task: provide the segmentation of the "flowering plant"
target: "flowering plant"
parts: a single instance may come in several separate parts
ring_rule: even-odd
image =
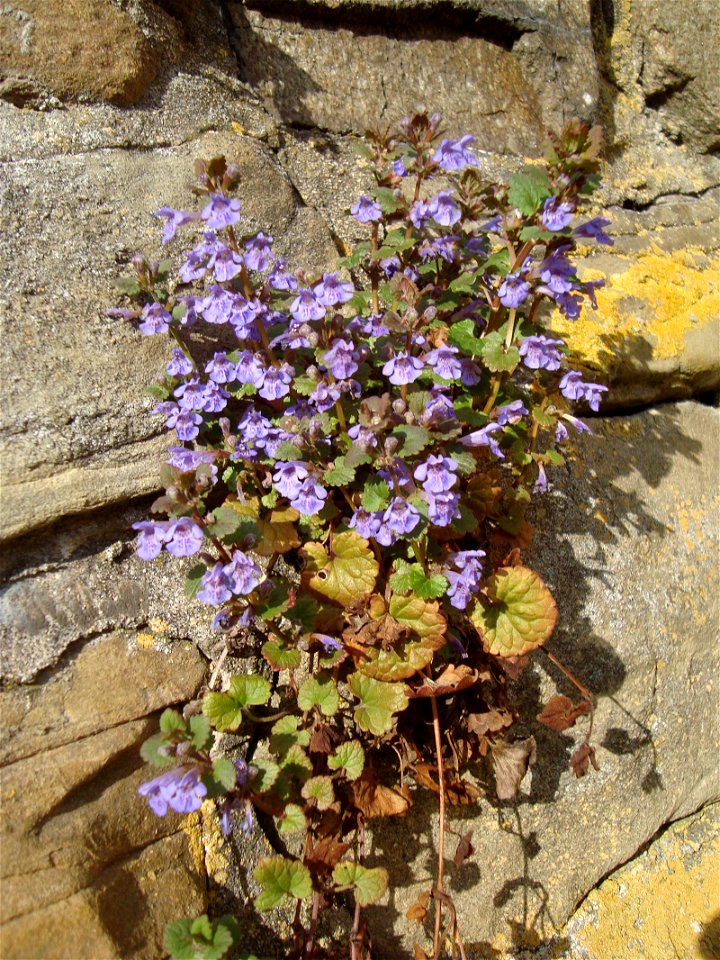
[[[574,319],[599,282],[579,280],[572,258],[579,240],[610,244],[602,217],[577,222],[598,183],[599,133],[573,121],[553,139],[545,166],[529,165],[503,185],[482,179],[471,136],[442,138],[439,115],[415,114],[394,131],[368,133],[365,149],[376,183],[349,211],[370,235],[322,277],[289,270],[265,233],[243,234],[237,168],[221,157],[196,163],[200,212],[160,209],[166,243],[179,228],[195,224],[203,231],[171,281],[170,264],[133,260],[136,275],[121,284],[137,306],[115,310],[147,335],[170,334],[175,343],[163,380],[155,386],[156,412],[177,435],[152,512],[168,517],[136,523],[138,556],[150,561],[164,551],[198,560],[187,575],[187,592],[214,610],[213,625],[231,641],[263,655],[264,673],[232,676],[225,691],[207,690],[200,711],[164,712],[160,733],[143,748],[146,760],[169,769],[140,789],[156,813],[195,811],[206,798],[216,798],[225,831],[239,811],[242,829],[252,830],[254,811],[276,820],[275,855],[259,862],[257,908],[266,911],[288,898],[296,900],[293,957],[315,957],[318,912],[334,898],[351,892],[356,905],[349,946],[353,960],[363,957],[369,941],[360,908],[381,899],[389,882],[385,867],[365,865],[365,823],[373,817],[403,815],[412,802],[405,775],[440,797],[440,851],[437,881],[412,914],[423,923],[434,899],[433,957],[441,950],[445,805],[474,802],[481,792],[468,771],[485,783],[493,771],[498,797],[512,799],[535,753],[534,739],[509,736],[516,717],[506,686],[554,629],[558,611],[546,584],[519,559],[532,534],[524,515],[533,495],[547,489],[547,468],[561,464],[570,429],[588,430],[567,403],[580,400],[596,412],[604,388],[568,366],[567,345],[545,328],[545,304]],[[169,932],[169,948],[178,956],[201,955],[217,934],[227,949],[238,930],[202,919]],[[546,651],[580,690],[581,700],[555,696],[538,719],[560,731],[592,711],[591,694]],[[246,726],[265,732],[266,751],[231,760],[212,751],[213,732],[233,733]],[[571,762],[579,777],[595,762],[589,732]],[[301,856],[292,856],[278,841],[299,831],[305,835]],[[311,901],[309,925],[303,922],[302,901]]]

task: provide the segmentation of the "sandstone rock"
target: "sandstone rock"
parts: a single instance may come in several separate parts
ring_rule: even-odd
[[[140,28],[125,11],[104,0],[23,0],[19,5],[5,5],[0,16],[0,49],[5,75],[27,81],[41,96],[44,91],[62,99],[86,95],[122,104],[135,102],[141,97],[157,74],[159,58]],[[17,93],[9,98],[17,102]]]
[[[204,861],[198,840],[193,838],[193,824],[173,815],[158,819],[135,793],[148,772],[138,753],[141,743],[157,729],[157,710],[192,697],[204,676],[204,662],[193,648],[175,649],[169,654],[129,647],[127,637],[117,634],[85,647],[73,663],[40,688],[8,690],[2,696],[3,747],[2,752],[3,843],[2,954],[8,958],[101,957],[145,957],[161,955],[164,924],[177,917],[202,912],[205,905]]]
[[[593,421],[594,436],[577,445],[579,461],[557,478],[558,490],[536,508],[535,543],[529,562],[547,580],[557,599],[561,621],[548,646],[598,695],[594,735],[601,772],[577,781],[566,765],[580,731],[557,735],[530,720],[526,730],[538,739],[538,757],[529,787],[516,803],[499,803],[490,795],[476,808],[452,808],[448,825],[458,834],[472,830],[475,854],[456,870],[448,863],[448,882],[469,956],[486,956],[489,950],[532,946],[559,930],[597,880],[634,855],[667,821],[683,817],[720,795],[717,767],[718,603],[716,576],[718,516],[717,482],[719,410],[686,402],[628,417]],[[393,891],[390,907],[368,910],[377,948],[390,957],[410,950],[421,931],[407,933],[406,911],[430,881],[436,837],[436,804],[421,796],[407,818],[375,827],[372,863],[389,866]],[[516,691],[524,717],[532,718],[555,690],[572,696],[573,690],[540,654]],[[455,847],[448,841],[448,860]]]
[[[5,259],[16,266],[4,288],[3,364],[5,369],[4,442],[4,537],[11,537],[69,514],[156,490],[160,447],[153,441],[161,425],[146,415],[153,403],[143,392],[162,370],[167,345],[144,337],[124,322],[103,317],[104,311],[120,299],[111,286],[135,251],[159,254],[159,223],[151,214],[163,203],[183,207],[190,197],[185,188],[195,157],[223,153],[240,164],[245,185],[244,208],[248,229],[269,228],[277,233],[277,249],[297,256],[307,252],[311,266],[325,264],[331,244],[323,223],[311,210],[300,213],[293,188],[268,151],[256,141],[235,133],[207,134],[190,144],[157,151],[97,151],[90,154],[20,162],[8,165],[3,190]],[[169,255],[178,256],[179,240]]]
[[[570,22],[544,4],[530,4],[530,15],[515,20],[497,4],[404,7],[384,5],[377,23],[366,21],[376,4],[362,5],[362,21],[353,21],[351,10],[319,4],[299,7],[312,13],[310,19],[299,19],[293,4],[282,6],[260,4],[261,12],[236,3],[230,6],[236,29],[241,75],[283,122],[293,125],[316,126],[335,132],[361,132],[367,127],[393,123],[421,103],[443,113],[448,130],[455,135],[472,129],[481,147],[500,153],[536,153],[547,126],[559,126],[566,115],[590,115],[597,99],[597,84],[588,22]],[[353,96],[347,97],[346,78],[352,78]],[[584,7],[572,4],[573,14]]]

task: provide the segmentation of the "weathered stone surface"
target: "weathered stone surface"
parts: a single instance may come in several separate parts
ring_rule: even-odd
[[[241,75],[257,92],[267,107],[287,124],[320,127],[333,132],[363,131],[366,127],[394,122],[420,104],[443,112],[448,130],[455,134],[472,130],[481,147],[500,153],[535,153],[542,141],[545,126],[558,126],[567,115],[591,115],[598,95],[588,12],[584,5],[572,4],[572,13],[585,8],[587,19],[579,24],[545,4],[530,4],[531,16],[515,22],[498,4],[489,9],[423,6],[421,18],[416,9],[382,8],[379,22],[353,21],[349,11],[313,5],[310,20],[299,20],[291,3],[287,15],[275,5],[256,4],[263,12],[236,3],[230,6],[236,28]],[[471,16],[456,20],[464,8]],[[352,82],[352,96],[347,95],[347,81]],[[542,9],[543,15],[533,17],[531,12]]]
[[[579,959],[614,957],[682,957],[691,960],[703,960],[720,955],[720,931],[718,923],[718,888],[720,865],[720,807],[712,804],[696,815],[673,824],[637,858],[610,876],[590,894],[567,926],[569,949],[560,955]]]
[[[151,42],[127,12],[104,0],[22,0],[16,5],[6,5],[0,12],[0,57],[3,62],[3,85],[0,96],[20,104],[46,92],[61,99],[86,95],[122,104],[133,103],[141,97],[157,74],[159,60]]]
[[[116,634],[85,647],[73,663],[41,688],[18,688],[2,693],[2,766],[3,836],[2,956],[10,958],[143,958],[162,955],[162,934],[166,921],[202,911],[206,902],[203,855],[191,823],[173,815],[158,819],[135,792],[148,773],[139,755],[140,744],[157,729],[157,710],[192,697],[203,679],[204,661],[192,647],[174,648],[170,654],[143,649],[129,643],[130,637]]]
[[[125,323],[102,316],[105,309],[119,301],[112,285],[136,250],[159,254],[159,224],[150,212],[165,204],[183,207],[188,198],[185,186],[195,157],[223,153],[240,165],[245,184],[244,207],[248,229],[269,228],[277,234],[279,251],[307,252],[311,267],[325,265],[331,244],[323,222],[309,210],[299,211],[294,189],[269,152],[256,141],[233,132],[205,135],[189,144],[152,151],[97,150],[90,154],[8,163],[3,188],[4,233],[3,254],[15,267],[4,286],[3,349],[6,400],[3,407],[4,537],[14,536],[65,515],[144,494],[156,488],[159,447],[153,440],[161,425],[146,415],[153,404],[143,391],[162,369],[167,345],[143,337]]]
[[[717,587],[719,410],[684,402],[628,417],[593,421],[594,435],[578,445],[579,461],[557,478],[558,490],[535,509],[535,544],[529,562],[547,580],[557,599],[561,621],[548,646],[596,693],[598,704],[593,735],[601,770],[577,781],[567,767],[570,752],[583,733],[579,730],[558,735],[530,721],[526,730],[538,739],[538,760],[517,804],[499,803],[488,796],[476,809],[453,808],[449,827],[460,834],[472,829],[476,853],[459,868],[448,867],[448,882],[469,956],[485,956],[488,948],[536,943],[559,929],[598,880],[634,854],[667,821],[687,815],[720,795],[717,762],[718,732],[718,595]],[[371,909],[377,947],[385,955],[401,955],[413,946],[403,914],[428,883],[437,836],[434,801],[420,796],[406,819],[389,821],[374,830],[373,862],[389,865],[393,890],[390,909]],[[534,717],[555,689],[572,696],[573,690],[540,654],[516,691],[524,717]]]

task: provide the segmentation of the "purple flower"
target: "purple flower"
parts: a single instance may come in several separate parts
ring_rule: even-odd
[[[226,352],[216,352],[211,360],[205,365],[205,371],[213,382],[220,384],[226,383],[236,380],[236,375],[235,366],[227,357]]]
[[[349,428],[348,434],[362,450],[366,451],[378,447],[378,441],[371,428],[358,424]]]
[[[404,498],[394,497],[382,515],[382,524],[398,535],[408,534],[416,527],[420,520],[420,515],[418,510]]]
[[[215,382],[211,380],[204,386],[201,409],[205,412],[217,413],[222,411],[227,405],[230,394]]]
[[[402,156],[393,161],[391,166],[394,174],[397,176],[402,177],[406,176],[408,172],[405,165],[405,158]]]
[[[562,201],[557,197],[550,197],[545,201],[541,218],[543,224],[547,230],[555,232],[560,231],[569,225],[574,215],[574,205],[568,201]]]
[[[457,359],[458,351],[455,347],[440,347],[426,354],[424,359],[433,369],[437,376],[447,380],[457,379],[460,378],[462,371],[461,362]]]
[[[289,308],[292,315],[299,323],[322,319],[326,313],[326,307],[320,303],[314,291],[306,288],[299,288],[297,297],[293,301]]]
[[[271,247],[273,241],[273,237],[265,235],[263,232],[258,232],[256,236],[245,243],[244,254],[244,259],[245,263],[249,269],[262,272],[268,268],[270,259],[273,254]]]
[[[592,435],[592,432],[588,426],[581,420],[569,414],[563,414],[562,418],[568,422],[580,433],[586,432]],[[567,431],[565,431],[565,437],[567,440]],[[560,427],[561,423],[558,423],[558,427]]]
[[[200,311],[204,319],[208,322],[214,324],[224,324],[228,322],[233,306],[233,295],[225,289],[216,285],[212,285],[208,294],[203,300],[200,306]]]
[[[215,453],[207,451],[191,450],[181,447],[174,446],[169,448],[170,457],[168,463],[183,472],[189,472],[194,470],[202,464],[214,464],[215,458]]]
[[[454,519],[460,516],[459,505],[459,496],[452,492],[447,491],[439,493],[426,492],[426,498],[428,505],[429,519],[433,525],[442,527],[450,525]]]
[[[177,228],[200,219],[200,215],[196,212],[182,211],[167,207],[163,207],[153,213],[153,215],[160,218],[165,218],[166,222],[163,228],[162,243],[166,245],[175,235]]]
[[[473,386],[478,384],[482,378],[480,369],[476,363],[466,358],[460,361],[461,371],[460,378],[462,383],[467,386]]]
[[[421,374],[424,368],[424,362],[418,358],[413,357],[402,351],[385,363],[382,369],[383,374],[388,377],[390,383],[397,385],[408,384],[414,382]]]
[[[139,534],[135,547],[135,552],[144,560],[152,560],[158,556],[171,533],[172,522],[168,521],[140,521],[132,525],[133,529],[138,530]]]
[[[380,266],[387,277],[390,278],[401,268],[401,261],[397,255],[394,255],[380,260]]]
[[[295,499],[299,493],[303,482],[308,476],[308,471],[306,466],[303,462],[295,461],[288,461],[288,462],[276,464],[276,470],[273,476],[273,482],[276,489],[281,495],[286,497],[291,500]]]
[[[231,303],[231,311],[228,318],[239,340],[254,339],[258,337],[256,322],[265,311],[265,307],[256,299],[249,301],[239,294],[233,297]]]
[[[583,383],[581,374],[576,371],[569,371],[561,380],[559,386],[561,393],[568,399],[575,401],[585,400],[593,411],[598,412],[603,392],[607,392],[608,388],[602,385],[591,383]]]
[[[563,443],[569,439],[569,434],[567,429],[560,420],[556,425],[555,438],[555,442],[559,444]]]
[[[371,513],[360,508],[356,510],[349,522],[349,526],[357,531],[360,536],[367,538],[375,537],[381,525],[381,513]]]
[[[458,222],[462,218],[461,210],[452,198],[450,191],[441,191],[430,200],[428,206],[428,211],[431,217],[438,224],[449,227]]]
[[[323,274],[323,280],[314,287],[313,290],[319,302],[328,307],[349,301],[353,296],[355,291],[352,283],[339,280],[336,273],[330,274]]]
[[[330,409],[339,399],[341,395],[340,385],[336,384],[331,384],[324,380],[320,380],[315,388],[308,398],[309,402],[321,413]]]
[[[479,559],[487,554],[481,550],[454,552],[448,559],[448,566],[442,571],[450,583],[446,594],[456,609],[465,609],[472,595],[478,588],[482,571],[482,565]]]
[[[227,198],[222,193],[210,193],[210,200],[202,210],[201,217],[207,222],[207,226],[213,230],[231,226],[239,221],[241,204],[239,200]]]
[[[410,210],[409,217],[416,229],[421,229],[432,216],[432,212],[428,203],[417,199],[413,204]]]
[[[270,400],[278,399],[288,394],[294,373],[293,369],[288,363],[284,363],[279,367],[271,367],[266,371],[262,385],[258,391],[259,395],[265,399]]]
[[[488,446],[494,455],[502,459],[504,455],[493,436],[495,432],[504,430],[498,422],[491,422],[485,426],[460,439],[461,443],[466,446]]]
[[[328,349],[322,358],[323,364],[337,380],[343,380],[351,378],[358,369],[358,362],[359,357],[352,344],[342,339],[334,339],[329,350]]]
[[[439,257],[450,263],[457,259],[457,243],[460,238],[455,235],[444,235],[435,238],[431,243],[431,247],[434,255]]]
[[[231,562],[223,566],[223,571],[229,582],[232,593],[240,595],[246,595],[250,593],[256,588],[263,576],[261,568],[248,555],[237,549],[233,554]]]
[[[275,289],[289,291],[296,290],[298,286],[297,281],[293,274],[286,270],[287,260],[282,259],[278,259],[274,265],[271,272],[268,277],[268,283]]]
[[[359,331],[369,338],[375,338],[389,334],[389,328],[382,323],[382,315],[378,314],[371,314],[368,318],[364,319],[358,316],[352,319],[348,325],[348,329],[352,332]]]
[[[172,405],[174,409],[170,411],[170,415],[166,421],[166,427],[169,429],[175,429],[178,437],[182,441],[188,441],[194,439],[198,434],[202,418],[200,414],[187,409],[181,409]]]
[[[248,350],[239,353],[234,376],[241,384],[252,384],[259,387],[263,381],[266,372],[266,368],[261,359],[255,354]]]
[[[605,233],[603,228],[609,225],[611,221],[601,217],[596,217],[577,227],[573,231],[573,236],[577,238],[590,238],[604,245],[614,245],[614,239]]]
[[[203,575],[200,588],[197,593],[197,598],[202,602],[209,605],[218,606],[231,599],[230,581],[221,562],[217,562],[214,566]]]
[[[443,139],[439,147],[431,158],[446,171],[462,170],[467,166],[478,166],[478,159],[468,147],[475,142],[475,138],[470,135],[465,135],[458,140]]]
[[[546,474],[543,463],[537,463],[538,469],[538,476],[533,487],[533,492],[536,493],[541,494],[546,492],[548,487],[548,483]]]
[[[204,538],[203,532],[199,525],[188,517],[183,517],[172,523],[169,533],[171,537],[167,540],[166,549],[176,557],[182,557],[194,555],[201,549]]]
[[[200,779],[201,774],[197,767],[189,768],[177,768],[165,773],[150,781],[141,784],[137,791],[139,795],[146,797],[151,808],[156,815],[165,817],[168,807],[179,813],[190,813],[198,810],[207,794],[207,789]]]
[[[249,406],[242,418],[238,424],[238,430],[243,440],[262,441],[268,434],[272,426],[271,422],[252,406]]]
[[[518,423],[523,417],[528,414],[528,410],[519,399],[497,408],[497,423],[501,426],[505,426]]]
[[[227,282],[239,274],[242,268],[242,259],[229,247],[222,245],[221,249],[215,254],[208,266],[212,266],[214,278],[219,282]]]
[[[189,410],[202,410],[204,406],[205,385],[195,377],[179,385],[174,392],[174,396],[178,398],[179,406],[184,409]]]
[[[528,283],[522,279],[519,273],[509,273],[505,278],[498,291],[499,298],[501,303],[508,308],[513,309],[517,308],[527,297],[530,291],[530,287]]]
[[[178,276],[183,283],[190,283],[203,277],[206,274],[208,257],[206,253],[194,250],[187,254],[185,260],[178,270]]]
[[[382,217],[382,210],[379,203],[366,195],[362,195],[359,199],[356,204],[352,206],[350,212],[361,223],[380,220]]]
[[[327,490],[312,479],[309,476],[302,484],[295,498],[291,501],[291,505],[300,513],[306,516],[314,515],[320,512],[324,506],[327,495]]]
[[[186,308],[179,321],[181,326],[188,328],[194,325],[198,319],[198,312],[199,306],[203,299],[195,296],[187,296],[183,297],[178,297],[178,303]]]
[[[171,315],[164,309],[160,303],[153,303],[145,306],[142,311],[141,316],[142,321],[137,328],[147,336],[167,332],[172,321]]]
[[[166,367],[166,371],[169,376],[184,376],[193,372],[193,365],[182,349],[177,347],[172,349],[172,358]]]
[[[569,247],[563,246],[544,258],[539,267],[540,278],[547,292],[554,297],[568,292],[574,288],[575,267],[563,254]]]
[[[425,408],[421,417],[423,424],[430,425],[438,425],[444,422],[457,420],[457,418],[453,400],[441,391],[445,388],[435,385],[431,390],[431,398]]]
[[[542,335],[525,337],[520,344],[519,351],[525,365],[530,369],[545,369],[551,371],[560,369],[563,355],[557,348],[565,345],[562,340],[549,338]]]
[[[422,485],[425,492],[440,493],[448,491],[454,486],[458,479],[456,473],[458,465],[456,460],[451,457],[430,455],[426,460],[416,466],[413,475]]]
[[[582,298],[576,294],[563,294],[556,295],[556,303],[563,314],[569,319],[574,320],[578,318],[580,314],[582,305]]]

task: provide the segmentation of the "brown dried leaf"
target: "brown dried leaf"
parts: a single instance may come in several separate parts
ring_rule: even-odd
[[[529,767],[536,760],[536,742],[534,736],[510,743],[503,741],[492,744],[491,750],[493,756],[497,795],[500,800],[510,800],[516,796],[519,786]]]
[[[493,733],[503,729],[512,725],[513,721],[513,717],[508,711],[491,709],[485,712],[470,714],[467,719],[467,726],[469,730],[479,736],[483,736],[488,733]]]
[[[400,788],[390,787],[380,784],[376,772],[371,768],[366,768],[358,779],[352,785],[354,803],[366,818],[395,816],[405,814],[411,804],[408,788],[404,787]]]
[[[309,849],[304,859],[309,868],[314,872],[313,868],[322,872],[329,872],[337,865],[351,845],[337,841],[336,837],[330,836],[322,839]]]
[[[460,866],[474,851],[474,848],[471,842],[472,835],[472,831],[469,832],[461,836],[455,853],[453,857],[453,861],[456,866]]]
[[[430,897],[430,891],[423,891],[418,897],[414,904],[410,907],[406,913],[406,918],[410,920],[415,920],[422,924],[427,917],[427,907]]]
[[[585,700],[576,705],[571,699],[562,695],[556,695],[550,699],[536,719],[540,722],[554,730],[560,732],[573,726],[578,717],[589,712],[592,706]]]
[[[427,679],[416,689],[411,694],[415,697],[440,697],[454,694],[471,687],[478,681],[479,676],[477,671],[465,665],[456,666],[449,664],[436,680]]]
[[[311,753],[328,754],[333,750],[337,742],[337,735],[328,724],[320,723],[316,723],[312,731],[308,749]]]
[[[418,944],[414,944],[413,951],[413,960],[429,960],[428,956],[422,948]]]
[[[519,550],[523,550],[530,546],[533,536],[533,529],[526,519],[522,519],[519,531],[516,535],[503,530],[498,527],[491,533],[490,539],[494,546],[509,546]]]
[[[511,680],[517,680],[520,676],[524,668],[528,662],[528,655],[522,655],[524,656],[498,658],[499,664]]]
[[[572,756],[570,762],[571,767],[578,779],[583,777],[587,774],[590,762],[596,771],[600,769],[596,759],[595,749],[585,742],[578,748]]]
[[[456,806],[473,805],[482,795],[481,791],[467,780],[459,779],[445,784],[446,799],[449,805]]]

